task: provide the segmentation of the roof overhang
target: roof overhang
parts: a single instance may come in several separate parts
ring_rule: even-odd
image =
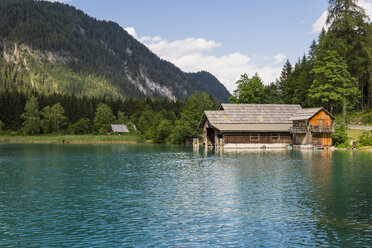
[[[207,119],[207,117],[204,111],[203,114],[202,118],[199,123],[198,128],[203,128],[204,124]]]
[[[222,132],[289,132],[290,128],[291,126],[292,128],[292,123],[290,124],[212,124],[212,126]]]
[[[319,110],[316,111],[310,115],[306,117],[298,116],[296,116],[296,114],[289,119],[289,120],[294,121],[299,121],[308,120],[312,118],[321,111],[323,111],[327,114],[334,120],[335,118],[332,114],[322,107],[320,107]],[[300,111],[306,110],[306,109],[307,108],[303,109]]]

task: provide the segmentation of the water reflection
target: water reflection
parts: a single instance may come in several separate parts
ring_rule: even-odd
[[[137,246],[297,246],[367,246],[371,244],[372,202],[371,182],[372,174],[372,153],[363,152],[283,150],[193,151],[192,147],[174,146],[126,145],[0,145],[0,246],[38,247],[43,246],[81,246],[85,247],[104,246],[120,247]]]
[[[319,153],[313,153],[305,154],[305,158],[309,160],[309,165],[311,169],[312,201],[313,212],[318,218],[317,228],[313,231],[316,235],[323,236],[325,244],[344,245],[352,243],[357,244],[368,244],[368,242],[361,242],[361,240],[371,240],[372,221],[370,207],[372,204],[370,186],[367,182],[367,178],[372,178],[372,167],[369,161],[361,158],[365,155],[363,152],[346,152],[342,151],[328,152],[324,151]]]

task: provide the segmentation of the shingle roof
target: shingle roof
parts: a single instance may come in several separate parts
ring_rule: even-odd
[[[206,119],[208,119],[209,123],[216,128],[222,131],[289,131],[289,129],[292,125],[292,121],[290,119],[295,113],[302,109],[300,105],[280,104],[222,104],[219,111],[205,111],[203,118],[200,124],[201,128]]]
[[[229,131],[233,132],[237,131],[238,132],[288,132],[292,124],[214,124],[213,126],[217,129],[222,131],[229,132]]]
[[[205,111],[205,114],[211,124],[265,124],[289,124],[293,123],[289,119],[297,112],[302,109],[300,105],[277,104],[222,104],[219,111]]]
[[[296,113],[289,119],[290,121],[303,120],[307,120],[314,116],[316,114],[320,111],[323,110],[333,118],[334,118],[331,114],[321,107],[317,107],[319,108],[306,108],[302,109]]]
[[[117,125],[111,125],[111,128],[113,132],[122,133],[128,133],[129,131],[127,127],[125,126],[127,125],[121,124]]]

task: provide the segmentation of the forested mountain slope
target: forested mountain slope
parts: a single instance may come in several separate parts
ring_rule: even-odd
[[[214,96],[217,101],[227,101],[230,94],[226,89],[214,76],[207,72],[191,73],[185,73],[171,63],[160,59],[145,46],[128,34],[124,29],[114,22],[99,21],[70,6],[55,2],[24,0],[0,0],[0,88],[10,88],[25,91],[34,89],[43,94],[58,93],[90,96],[129,97],[165,97],[171,99],[184,98],[190,95],[195,91],[204,91]]]

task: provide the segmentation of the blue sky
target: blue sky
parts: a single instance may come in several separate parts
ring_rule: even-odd
[[[62,1],[82,10],[89,15],[100,20],[110,20],[116,22],[137,39],[146,45],[155,53],[179,67],[186,72],[193,72],[203,70],[209,71],[219,79],[231,93],[235,88],[235,83],[242,73],[246,73],[250,76],[258,72],[266,85],[276,79],[280,74],[281,69],[286,59],[290,60],[293,65],[302,54],[307,53],[312,40],[317,38],[319,32],[324,23],[328,4],[328,0],[201,0],[86,0],[70,0]],[[372,0],[359,0],[360,4],[367,9],[367,13],[372,13]]]

